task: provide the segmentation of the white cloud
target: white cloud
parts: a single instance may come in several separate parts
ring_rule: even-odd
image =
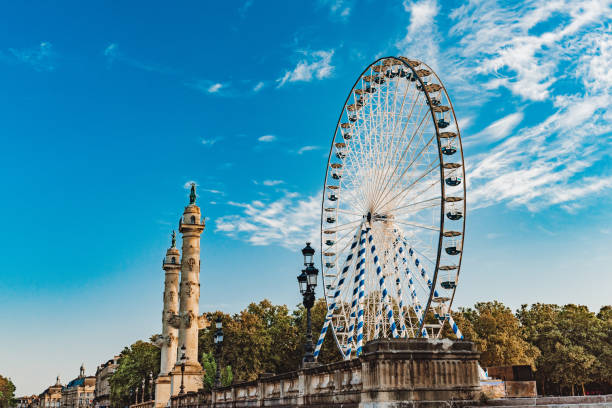
[[[185,82],[185,86],[186,85],[203,93],[211,95],[222,96],[230,96],[229,89],[231,83],[224,83],[212,81],[205,79],[198,79],[190,82]]]
[[[207,90],[208,93],[217,93],[223,86],[224,85],[220,83],[217,83],[210,85]]]
[[[277,79],[278,84],[277,87],[280,88],[288,82],[293,82],[300,81],[309,82],[315,78],[320,80],[331,76],[333,72],[334,68],[331,64],[331,61],[334,54],[334,49],[327,51],[322,50],[318,51],[310,52],[303,51],[302,54],[305,56],[301,59],[293,70],[286,71],[284,75],[281,78]]]
[[[176,74],[175,70],[170,68],[147,62],[144,62],[126,55],[120,51],[118,44],[114,43],[111,43],[102,51],[109,67],[116,62],[120,62],[135,68],[151,72],[155,72],[165,74]]]
[[[405,36],[395,44],[401,54],[425,61],[436,70],[455,99],[455,106],[460,109],[460,127],[466,127],[464,118],[476,118],[481,126],[484,119],[485,130],[465,138],[468,197],[471,208],[477,208],[502,203],[535,211],[554,205],[572,212],[584,207],[587,198],[611,192],[610,178],[605,169],[612,156],[606,147],[612,144],[612,33],[612,10],[610,0],[557,0],[546,2],[530,1],[503,6],[494,0],[470,1],[445,12],[451,19],[451,25],[438,26],[437,19],[440,8],[435,0],[403,3],[409,19]],[[497,120],[488,119],[498,110],[499,103],[522,106],[519,111]],[[491,142],[499,143],[482,154],[470,155],[470,147]],[[438,46],[441,38],[448,40],[442,48]],[[524,115],[530,125],[522,127]],[[536,102],[538,106],[531,109],[527,104]]]
[[[51,43],[43,41],[36,48],[30,49],[19,49],[9,48],[9,51],[12,57],[11,60],[28,65],[37,71],[53,71],[56,66],[55,62],[57,55],[54,51]]]
[[[412,2],[405,0],[403,4],[406,11],[410,13],[410,24],[408,28],[408,32],[413,35],[424,28],[431,25],[438,12],[438,6],[436,0],[423,0],[416,2]]]
[[[253,88],[253,91],[256,92],[258,92],[264,88],[265,84],[263,81],[259,81]]]
[[[504,138],[509,135],[514,128],[521,122],[524,116],[522,112],[515,112],[504,117],[492,123],[479,133],[466,137],[464,145],[466,147],[470,147],[478,144],[495,142]]]
[[[212,146],[222,139],[220,138],[213,138],[209,139],[202,139],[201,141],[202,145],[207,146]]]
[[[507,138],[499,145],[482,154],[468,158],[472,170],[468,173],[469,201],[474,209],[504,202],[514,206],[523,205],[533,212],[552,205],[565,205],[565,210],[576,209],[568,204],[604,192],[612,187],[612,177],[598,167],[601,163],[611,159],[610,152],[600,147],[612,145],[612,121],[604,119],[612,104],[612,94],[593,96],[575,95],[555,98],[557,111],[536,125],[520,129],[516,135]]]
[[[526,2],[515,7],[501,7],[493,0],[485,0],[478,2],[470,2],[452,11],[449,16],[457,22],[449,32],[459,40],[458,47],[452,50],[458,54],[462,63],[450,65],[462,75],[481,75],[490,76],[484,86],[490,89],[503,87],[508,89],[514,94],[528,100],[543,101],[549,97],[551,88],[563,75],[558,73],[561,64],[572,60],[568,51],[580,43],[585,31],[591,26],[611,18],[610,1],[586,0],[582,1],[560,0],[545,2]],[[546,27],[541,24],[549,21],[553,17],[558,18],[559,22]],[[596,31],[606,31],[601,25]]]
[[[320,147],[318,146],[311,145],[308,145],[301,147],[297,152],[298,155],[300,155],[304,153],[304,152],[316,150],[320,149]]]
[[[319,0],[319,4],[323,6],[328,8],[331,17],[338,18],[343,21],[347,20],[351,12],[352,5],[352,1],[346,0]]]
[[[317,242],[319,217],[320,217],[320,194],[302,198],[298,193],[285,192],[283,196],[275,201],[265,204],[257,200],[250,203],[239,203],[233,202],[227,203],[242,210],[237,214],[227,215],[216,219],[216,231],[224,234],[258,246],[277,245],[292,249],[304,244],[305,241]]]
[[[263,142],[272,142],[276,140],[277,139],[276,136],[272,135],[265,135],[258,138],[258,141]]]
[[[264,180],[262,184],[266,186],[274,186],[279,185],[284,183],[284,181],[280,180]]]
[[[418,2],[404,2],[404,9],[410,13],[410,23],[407,27],[405,37],[396,43],[396,47],[399,49],[401,54],[413,59],[419,59],[426,62],[431,66],[436,67],[438,58],[440,53],[439,50],[438,40],[440,37],[436,27],[435,20],[439,9],[436,0],[423,0]]]
[[[243,5],[239,7],[238,12],[241,18],[245,18],[248,10],[253,4],[254,0],[247,0],[242,4]]]
[[[217,195],[224,195],[226,194],[222,191],[214,189],[202,189],[199,191],[202,191]]]
[[[111,43],[104,49],[103,54],[106,58],[107,57],[108,61],[112,63],[114,60],[118,55],[118,48],[117,44],[113,43]]]

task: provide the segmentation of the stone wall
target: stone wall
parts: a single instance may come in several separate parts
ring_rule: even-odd
[[[371,342],[365,345],[363,354],[359,359],[305,368],[294,372],[264,377],[251,381],[217,389],[210,393],[198,392],[172,397],[171,402],[172,408],[205,407],[225,408],[268,407],[405,407],[408,401],[412,407],[447,406],[450,400],[473,400],[479,397],[478,359],[479,355],[473,343],[465,341],[414,339],[384,339]]]

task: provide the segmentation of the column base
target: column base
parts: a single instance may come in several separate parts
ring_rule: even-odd
[[[155,408],[164,408],[170,405],[171,387],[171,375],[161,375],[156,378],[155,384]]]
[[[182,379],[185,393],[192,391],[196,392],[203,387],[203,380],[204,372],[199,363],[193,363],[191,364],[186,364],[185,367],[184,374],[181,373],[181,366],[177,365],[173,368],[170,374],[171,378],[170,395],[174,396],[179,394],[181,385],[181,377]]]

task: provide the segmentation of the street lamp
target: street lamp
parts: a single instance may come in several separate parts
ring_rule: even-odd
[[[181,365],[181,383],[180,388],[179,395],[183,395],[184,393],[184,378],[185,364],[188,358],[186,357],[185,353],[186,349],[184,344],[180,347],[181,353],[180,359]]]
[[[149,372],[149,393],[148,393],[150,402],[152,399],[153,401],[153,388],[154,390],[153,383],[153,371]]]
[[[216,355],[216,371],[214,387],[220,387],[221,383],[220,376],[221,354],[221,350],[223,339],[222,323],[221,316],[218,316],[215,323],[216,330],[214,338],[215,347]]]
[[[304,257],[304,264],[305,268],[297,278],[299,284],[300,292],[303,297],[303,304],[307,311],[307,325],[306,342],[304,346],[304,352],[303,363],[314,363],[314,350],[312,334],[311,309],[314,305],[315,299],[315,290],[317,283],[318,269],[315,269],[313,259],[315,251],[311,246],[309,242],[307,242],[306,247],[301,250]]]

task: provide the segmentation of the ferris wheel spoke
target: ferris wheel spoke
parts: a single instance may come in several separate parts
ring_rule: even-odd
[[[410,183],[409,185],[398,192],[390,199],[378,205],[378,208],[384,209],[387,205],[393,202],[398,198],[404,196],[424,178],[428,176],[433,171],[438,168],[438,164],[437,160],[435,160],[429,164],[427,169]]]
[[[429,146],[435,138],[437,136],[434,134],[427,143],[427,144],[422,147],[417,155],[413,156],[411,160],[407,166],[403,171],[396,179],[396,180],[391,187],[387,188],[385,193],[381,195],[376,204],[377,205],[388,196],[395,187],[400,181],[405,174],[411,169],[414,164],[419,162],[422,157],[424,157],[422,154]]]
[[[403,159],[409,150],[414,139],[414,138],[421,128],[423,122],[427,116],[427,112],[423,115],[418,127],[416,128],[411,137],[410,140],[404,149],[400,158],[397,162],[391,174],[395,174],[398,169],[399,165],[403,160]],[[387,189],[389,183],[392,179],[392,177],[385,177],[385,183],[381,185],[383,186],[377,190],[380,191],[389,191],[393,189]],[[410,167],[410,164],[405,171],[401,173],[400,177],[403,176]],[[382,197],[382,194],[377,194],[378,197]],[[380,201],[380,198],[379,199],[376,201]]]
[[[394,222],[404,225],[420,228],[421,228],[433,231],[439,231],[439,227],[423,225],[422,224],[414,223],[403,221],[394,220]]]
[[[406,145],[404,149],[400,149],[401,144],[399,142],[396,150],[391,154],[391,159],[383,169],[379,172],[380,176],[376,181],[376,185],[378,186],[377,193],[377,197],[380,195],[381,187],[383,191],[390,179],[389,175],[395,174],[399,166],[402,162],[406,153],[408,152],[412,145],[416,132],[418,132],[418,128],[417,128]],[[400,139],[402,139],[411,121],[406,120]],[[423,104],[419,104],[419,110],[418,117],[421,117],[421,115]],[[427,117],[426,113],[422,116],[421,123]],[[398,158],[397,154],[401,151],[401,155]],[[412,107],[417,106],[416,101]],[[391,167],[393,167],[393,171],[390,172]],[[411,109],[410,118],[413,112]],[[417,101],[419,96],[417,95]]]

